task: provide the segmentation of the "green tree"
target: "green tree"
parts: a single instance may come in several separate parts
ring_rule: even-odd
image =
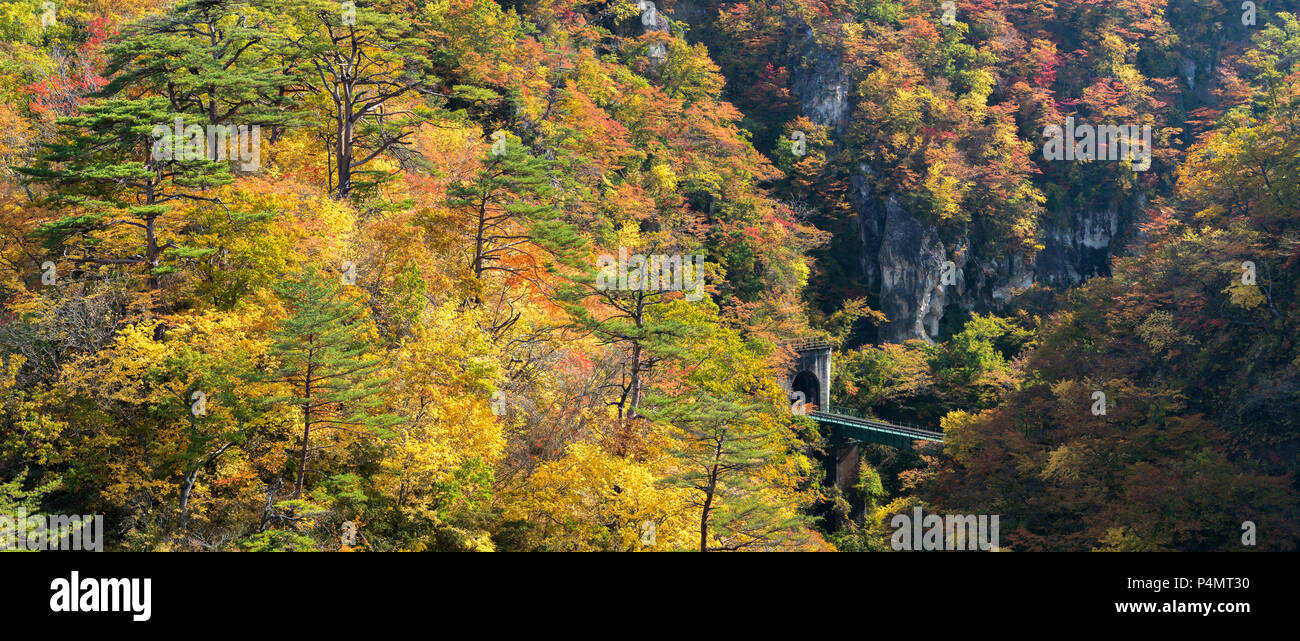
[[[178,117],[186,127],[197,123],[194,116],[183,116],[171,110],[165,98],[113,99],[84,106],[80,115],[59,119],[60,134],[56,142],[48,143],[36,166],[17,168],[32,181],[50,186],[46,202],[67,215],[37,227],[34,233],[53,251],[62,248],[77,265],[139,265],[147,269],[150,289],[160,288],[160,276],[176,268],[162,265],[166,252],[184,252],[176,237],[164,240],[160,222],[177,200],[212,201],[201,192],[232,181],[227,163],[211,159],[204,153],[173,153],[169,150],[196,151],[188,135],[176,138],[173,124]],[[143,243],[105,243],[105,236],[123,227],[138,228]],[[115,244],[135,245],[137,251],[105,249]],[[66,247],[72,238],[80,239],[74,248]]]
[[[308,266],[293,278],[276,287],[277,294],[294,310],[271,335],[274,341],[268,353],[279,361],[265,379],[290,385],[292,393],[266,399],[270,402],[284,402],[301,409],[303,420],[303,432],[299,453],[294,498],[301,498],[311,448],[310,441],[313,430],[345,430],[360,435],[392,436],[389,427],[401,421],[400,417],[376,411],[383,400],[380,394],[387,380],[376,376],[382,360],[371,356],[373,328],[364,305],[335,279]]]
[[[334,165],[332,190],[337,198],[346,198],[357,188],[375,185],[386,177],[386,171],[362,169],[386,153],[405,161],[415,158],[410,143],[418,125],[432,113],[428,106],[420,103],[418,97],[439,98],[426,56],[428,46],[405,17],[369,8],[363,0],[350,11],[332,0],[278,0],[269,6],[293,22],[285,32],[301,34],[293,39],[293,57],[302,61],[304,82],[313,90],[327,95],[329,103],[326,139]],[[358,175],[377,174],[372,180],[358,181]]]
[[[745,340],[736,332],[720,326],[713,314],[683,301],[664,306],[663,313],[687,328],[685,346],[672,355],[671,364],[682,371],[682,378],[662,388],[648,390],[643,415],[659,424],[668,426],[676,444],[672,449],[678,471],[668,479],[672,484],[694,490],[693,505],[699,509],[698,532],[699,551],[731,551],[799,545],[808,518],[801,513],[802,501],[798,488],[806,479],[807,461],[795,451],[798,443],[786,404],[760,344]]]
[[[150,16],[126,27],[116,41],[104,48],[109,58],[105,75],[113,78],[99,93],[109,98],[124,93],[145,92],[166,98],[173,112],[200,115],[207,125],[236,124],[280,127],[294,122],[294,114],[289,111],[288,98],[301,84],[292,67],[281,60],[287,56],[287,39],[276,33],[262,2],[239,0],[187,0],[163,15]]]
[[[482,279],[488,271],[534,279],[541,275],[544,266],[536,265],[530,249],[541,249],[555,259],[571,265],[575,263],[577,253],[586,243],[569,225],[560,220],[560,212],[546,200],[553,192],[551,184],[555,176],[548,160],[531,155],[516,139],[507,139],[503,153],[489,153],[482,169],[469,179],[453,183],[448,189],[447,204],[462,215],[471,228],[473,247],[470,268],[476,278]],[[522,257],[532,264],[531,269],[517,266],[516,257]]]
[[[506,145],[502,153],[489,153],[482,168],[470,178],[452,183],[447,190],[447,204],[457,218],[457,228],[465,230],[470,250],[468,270],[473,276],[471,301],[481,305],[489,273],[505,281],[525,281],[537,292],[552,298],[559,296],[556,286],[548,276],[580,270],[586,242],[562,217],[560,211],[552,204],[554,172],[549,161],[532,155],[515,139],[501,141]],[[517,314],[494,315],[488,330],[493,336],[518,320]]]

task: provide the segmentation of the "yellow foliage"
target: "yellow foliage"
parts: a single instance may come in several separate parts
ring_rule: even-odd
[[[490,358],[487,343],[475,323],[474,314],[458,309],[456,304],[449,303],[426,311],[422,325],[393,355],[387,396],[393,410],[407,420],[395,428],[397,435],[385,441],[378,484],[406,508],[421,510],[437,499],[436,485],[447,480],[454,471],[473,458],[492,466],[501,460],[506,441],[488,402],[492,382],[496,377],[496,367]]]
[[[517,517],[528,519],[537,525],[534,543],[543,549],[573,551],[619,550],[623,551],[687,549],[695,544],[691,527],[690,490],[676,487],[662,488],[656,484],[656,476],[647,465],[609,454],[590,443],[573,443],[561,459],[544,463],[530,476],[519,500],[512,503],[511,510]]]
[[[1239,307],[1246,309],[1254,309],[1266,303],[1266,298],[1257,285],[1250,285],[1244,284],[1239,281],[1234,281],[1221,291],[1228,294],[1230,303]]]

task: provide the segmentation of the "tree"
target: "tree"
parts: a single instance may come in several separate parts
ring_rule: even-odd
[[[550,294],[553,287],[545,280],[548,272],[559,271],[562,267],[577,268],[580,252],[585,246],[585,240],[560,218],[560,213],[547,201],[552,193],[551,182],[554,177],[547,160],[532,156],[517,141],[509,140],[503,153],[492,153],[485,160],[484,165],[471,179],[453,182],[447,190],[447,203],[468,233],[471,247],[469,269],[482,290],[485,275],[493,274],[509,281],[526,281],[543,294]],[[490,332],[494,334],[502,328],[495,325]],[[475,304],[482,300],[476,295]]]
[[[799,489],[810,463],[794,449],[798,446],[784,398],[761,346],[744,340],[735,332],[718,326],[710,314],[681,301],[667,306],[663,313],[690,328],[685,347],[673,356],[672,364],[679,369],[674,381],[648,393],[643,412],[653,422],[666,427],[673,440],[674,472],[668,479],[674,485],[692,489],[692,503],[698,511],[698,551],[729,551],[803,545],[806,517],[799,512],[805,499]]]
[[[626,374],[620,382],[617,399],[611,402],[618,410],[620,421],[636,420],[646,386],[646,378],[660,360],[674,350],[673,345],[683,340],[685,328],[670,316],[659,314],[664,306],[688,296],[704,298],[705,270],[702,255],[676,254],[679,259],[671,268],[679,288],[673,290],[661,269],[649,280],[656,264],[647,264],[643,273],[632,263],[631,256],[647,257],[682,248],[683,244],[671,241],[667,230],[643,236],[634,225],[626,225],[613,241],[620,249],[619,259],[628,254],[627,281],[611,272],[625,269],[609,262],[613,255],[605,255],[605,264],[573,279],[564,291],[565,306],[575,329],[592,335],[602,344],[626,351]]]
[[[434,95],[432,79],[426,76],[430,62],[425,58],[426,43],[414,34],[407,19],[360,5],[350,12],[331,0],[288,0],[271,5],[294,20],[296,30],[303,34],[294,41],[295,57],[305,58],[304,81],[314,90],[328,95],[331,121],[326,136],[336,168],[331,182],[336,198],[345,199],[357,188],[378,182],[356,180],[365,167],[385,153],[409,158],[414,125],[428,116],[430,111],[413,101],[421,94]]]
[[[193,116],[183,116],[170,110],[166,99],[156,97],[137,99],[113,99],[83,106],[81,115],[59,119],[60,139],[44,145],[45,151],[36,166],[19,168],[20,172],[53,189],[46,199],[53,207],[70,212],[60,219],[40,225],[35,231],[52,251],[76,236],[82,241],[71,261],[79,265],[137,265],[146,268],[150,289],[160,289],[160,277],[175,268],[163,265],[165,252],[183,248],[175,239],[164,240],[160,223],[176,200],[212,201],[201,192],[232,181],[227,163],[209,159],[201,134],[198,140],[185,133],[177,138],[173,124],[178,118],[186,128],[197,123]],[[111,242],[123,227],[139,229],[144,241],[120,239]],[[187,153],[159,153],[163,148]]]
[[[115,42],[104,49],[108,59],[106,75],[115,74],[99,94],[109,98],[124,93],[143,93],[165,97],[172,111],[200,116],[207,125],[237,124],[281,127],[296,122],[295,114],[288,112],[288,98],[301,87],[292,67],[279,61],[287,55],[287,39],[276,32],[264,2],[241,0],[187,0],[164,15],[150,16],[125,28]]]
[[[376,412],[386,380],[375,376],[383,359],[371,357],[373,329],[364,306],[337,281],[321,273],[315,267],[307,266],[294,277],[274,289],[293,311],[270,336],[274,341],[268,353],[278,361],[273,370],[263,374],[264,379],[290,384],[292,393],[266,399],[273,403],[284,402],[301,410],[303,428],[293,497],[301,498],[310,453],[312,430],[341,430],[360,437],[393,435],[388,428],[401,421],[399,417]]]
[[[485,335],[477,328],[477,310],[467,310],[452,300],[422,314],[421,322],[399,348],[389,352],[392,376],[384,391],[392,408],[406,420],[394,429],[396,436],[384,442],[374,483],[404,523],[425,524],[434,530],[433,541],[439,545],[450,537],[454,540],[482,538],[494,493],[493,471],[502,458],[506,443],[503,424],[494,416],[489,403],[491,388],[499,374]]]
[[[693,528],[689,489],[656,484],[656,470],[651,463],[613,455],[590,443],[573,443],[560,459],[544,462],[528,479],[525,491],[515,498],[511,510],[539,525],[530,535],[533,545],[545,551],[619,551],[688,549],[692,544]]]

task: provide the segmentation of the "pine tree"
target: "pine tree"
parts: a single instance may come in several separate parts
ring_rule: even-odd
[[[164,15],[150,16],[126,27],[116,41],[104,49],[109,58],[105,75],[113,78],[99,93],[106,97],[139,92],[166,97],[173,112],[198,115],[205,124],[220,125],[228,124],[279,127],[296,124],[296,114],[289,109],[289,100],[302,83],[289,61],[288,39],[275,32],[268,16],[253,8],[257,3],[240,0],[188,0]]]
[[[285,402],[301,409],[304,422],[294,497],[301,498],[311,448],[310,441],[313,430],[336,429],[382,437],[392,435],[387,428],[400,421],[399,417],[376,411],[382,400],[379,393],[387,381],[375,375],[382,360],[368,356],[372,348],[368,335],[371,325],[366,308],[336,280],[308,266],[294,278],[275,287],[277,292],[294,310],[271,335],[274,341],[268,353],[279,360],[278,367],[264,379],[290,384],[292,394],[271,398],[267,402]]]
[[[599,270],[587,268],[586,272],[570,278],[559,297],[569,315],[571,328],[592,335],[604,345],[612,345],[626,352],[625,376],[620,383],[619,398],[611,404],[617,406],[625,435],[631,434],[628,422],[636,419],[649,375],[661,359],[678,351],[690,330],[677,321],[660,313],[668,305],[695,291],[683,292],[670,289],[637,286],[625,289],[601,283]],[[675,254],[682,245],[661,240],[663,235],[655,234],[657,242],[642,242],[627,248],[629,254],[660,254],[663,248],[671,248]],[[690,278],[682,274],[683,281],[697,283],[700,288],[698,293],[703,294],[704,266],[702,262],[692,263],[692,256],[683,255],[683,269],[690,269]]]
[[[693,490],[693,503],[699,510],[699,551],[729,551],[799,545],[807,518],[801,514],[800,486],[808,481],[802,470],[808,465],[796,449],[801,446],[791,427],[789,414],[783,414],[784,399],[760,343],[743,339],[738,332],[719,325],[715,307],[676,300],[656,312],[657,322],[676,322],[683,340],[662,346],[661,358],[678,375],[665,384],[647,389],[641,414],[654,423],[667,427],[673,443],[668,448],[676,462],[676,471],[667,479],[671,484]]]
[[[735,551],[772,545],[783,540],[805,521],[797,512],[771,500],[765,480],[759,472],[786,454],[777,445],[789,431],[784,426],[757,418],[771,407],[743,398],[719,396],[701,387],[684,394],[671,397],[650,391],[643,411],[647,417],[672,424],[677,430],[677,446],[670,451],[679,464],[679,473],[669,479],[671,484],[695,490],[692,501],[699,510],[699,551]]]
[[[193,0],[181,4],[167,15],[149,17],[126,28],[116,41],[104,48],[109,60],[104,75],[113,77],[96,95],[106,100],[83,106],[80,115],[60,120],[61,138],[50,144],[36,166],[19,170],[36,182],[47,183],[56,190],[49,203],[71,213],[35,230],[51,250],[61,249],[69,239],[80,237],[83,241],[71,260],[79,265],[145,265],[151,290],[160,288],[159,277],[177,268],[163,263],[165,259],[196,260],[215,250],[188,249],[181,238],[162,239],[165,232],[159,228],[173,201],[184,199],[209,202],[214,199],[202,192],[232,181],[222,143],[233,138],[211,135],[211,126],[242,126],[243,145],[256,152],[253,126],[283,127],[297,122],[286,101],[300,81],[284,58],[287,41],[267,29],[267,21],[242,0]],[[143,248],[137,253],[111,255],[101,252],[102,236],[123,225],[139,228],[144,234]],[[154,130],[160,124],[171,130],[179,117],[184,126],[197,125],[204,128],[203,142],[169,135],[160,140]],[[204,154],[157,153],[159,142],[170,151],[198,143]]]
[[[301,34],[292,40],[292,63],[303,67],[302,82],[328,99],[328,120],[325,138],[330,150],[332,190],[337,198],[346,199],[358,189],[369,189],[392,176],[388,170],[365,168],[385,154],[394,156],[404,163],[417,159],[411,145],[417,126],[432,115],[431,107],[443,96],[434,91],[437,81],[429,74],[428,41],[415,32],[410,21],[401,14],[371,8],[367,2],[355,3],[346,10],[332,0],[272,0],[269,6],[292,23],[287,32]]]
[[[182,116],[170,110],[166,99],[156,97],[140,99],[113,99],[83,106],[81,115],[59,119],[60,137],[47,145],[36,166],[17,168],[33,182],[49,185],[52,189],[45,202],[58,210],[68,212],[64,217],[37,227],[33,234],[43,239],[49,250],[65,249],[69,239],[81,239],[68,258],[79,265],[139,265],[148,269],[149,287],[156,290],[160,287],[159,277],[175,268],[162,265],[166,252],[184,251],[176,239],[163,240],[160,222],[176,200],[211,201],[202,192],[232,181],[226,162],[209,160],[206,154],[158,154],[159,145],[169,150],[185,148],[191,141],[174,136],[174,123],[178,117],[186,127],[196,123],[194,116]],[[138,228],[144,237],[137,253],[111,254],[102,249],[104,235],[124,226]],[[160,125],[169,130],[159,138],[154,135]]]
[[[480,283],[490,272],[529,282],[540,292],[554,293],[543,277],[547,274],[580,267],[586,242],[562,217],[550,200],[553,195],[553,171],[548,160],[533,156],[516,140],[506,141],[504,152],[489,154],[481,170],[470,179],[453,183],[448,190],[447,204],[459,215],[469,232],[472,248],[469,269]]]

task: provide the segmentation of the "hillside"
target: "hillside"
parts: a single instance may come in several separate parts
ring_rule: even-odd
[[[104,514],[107,550],[620,551],[889,550],[895,513],[1000,514],[1004,550],[1241,550],[1243,522],[1259,526],[1259,549],[1295,550],[1300,532],[1300,3],[1153,1],[608,0],[335,2],[331,0],[71,0],[57,5],[27,0],[0,9],[0,513]],[[827,483],[832,430],[793,409],[783,384],[798,340],[828,341],[834,348],[832,402],[876,417],[944,430],[943,444],[862,447],[852,488]]]

